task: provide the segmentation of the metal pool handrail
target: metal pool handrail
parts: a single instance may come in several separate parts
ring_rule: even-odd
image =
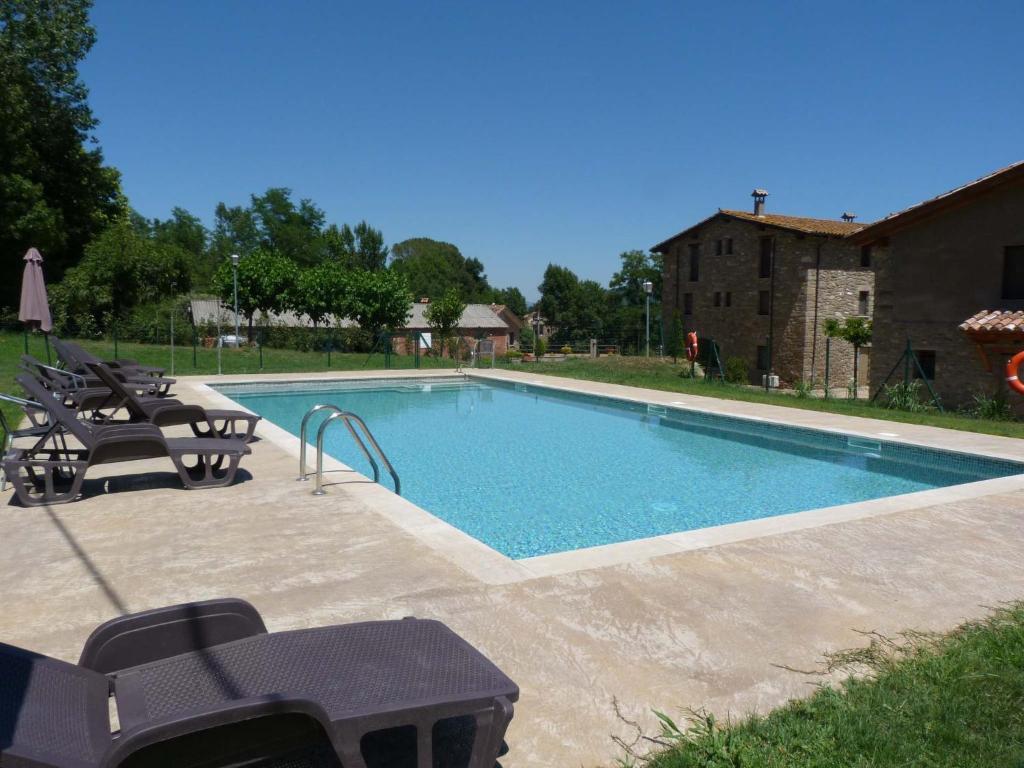
[[[378,463],[367,447],[364,438],[368,440],[374,451],[391,476],[395,486],[395,493],[401,495],[400,479],[395,469],[364,421],[357,415],[331,404],[318,404],[308,411],[303,419],[300,431],[300,473],[299,480],[305,480],[308,476],[305,463],[306,439],[308,421],[312,414],[320,410],[330,410],[334,412],[319,426],[316,445],[317,454],[314,495],[323,495],[327,492],[322,488],[323,460],[323,439],[327,428],[334,420],[342,420],[357,446],[371,465],[375,482],[380,482],[380,472]],[[359,433],[352,423],[357,425],[363,434]]]

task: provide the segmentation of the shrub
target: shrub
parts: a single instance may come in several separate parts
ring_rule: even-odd
[[[749,383],[749,367],[747,361],[741,357],[728,357],[725,362],[725,366],[724,377],[727,382],[737,384],[744,384]]]
[[[520,358],[523,356],[523,352],[519,349],[515,348],[510,348],[506,354],[506,358]]]
[[[921,384],[920,380],[912,380],[908,382],[900,382],[894,385],[885,385],[883,392],[885,400],[885,408],[910,412],[923,412],[933,409],[931,405],[922,401],[920,395]]]
[[[804,379],[800,378],[794,384],[794,390],[796,397],[802,399],[811,398],[814,386],[814,381]]]
[[[547,340],[544,338],[537,338],[535,348],[536,346],[536,356],[539,357],[543,356],[547,351]]]
[[[974,418],[1001,421],[1015,420],[1012,408],[1006,399],[1004,392],[1000,391],[994,395],[990,395],[984,392],[977,392],[973,394],[971,404],[964,409],[965,413]]]
[[[560,350],[562,354],[569,355],[567,354],[572,354],[573,350],[571,346],[569,345],[563,345]]]

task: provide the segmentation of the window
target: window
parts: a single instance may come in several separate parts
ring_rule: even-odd
[[[936,368],[936,352],[933,350],[913,350],[921,369],[916,366],[912,366],[913,374],[913,378],[918,379],[922,378],[921,371],[925,372],[923,377],[929,381],[934,381]]]
[[[714,292],[714,307],[720,307],[722,298],[721,292]]]
[[[761,237],[760,242],[759,278],[767,278],[771,276],[774,247],[774,241],[772,237]]]
[[[724,238],[724,250],[725,254],[733,254],[733,242],[732,238]]]
[[[719,239],[715,241],[715,255],[722,255],[723,251],[723,239]]]
[[[730,308],[731,304],[731,292],[726,292],[725,295],[725,306]]]
[[[1002,299],[1024,299],[1024,245],[1005,247],[1004,252]]]
[[[766,290],[763,290],[758,292],[758,315],[768,315],[770,312],[770,292]]]
[[[858,295],[858,314],[866,317],[869,313],[869,303],[870,295],[869,291],[860,291]]]
[[[861,247],[860,258],[860,263],[861,267],[871,267],[872,253],[872,245],[865,245]]]
[[[769,369],[769,360],[768,347],[765,345],[757,347],[757,370],[768,371]]]
[[[683,311],[685,315],[691,315],[693,310],[693,293],[685,293],[683,297]]]
[[[700,248],[699,244],[694,243],[689,245],[689,281],[694,282],[698,281],[699,277]]]

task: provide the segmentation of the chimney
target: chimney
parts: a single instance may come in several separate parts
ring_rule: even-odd
[[[754,189],[751,195],[754,199],[754,215],[759,216],[764,215],[765,200],[769,193],[763,189]]]
[[[856,214],[847,211],[842,214],[841,218],[844,222],[851,223],[855,220]]]

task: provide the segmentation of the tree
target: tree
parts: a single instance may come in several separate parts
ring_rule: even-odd
[[[448,289],[441,298],[430,303],[424,312],[424,317],[431,329],[433,338],[440,344],[440,354],[443,358],[446,346],[450,349],[450,341],[454,336],[467,305],[462,301],[456,288],[452,287]]]
[[[652,285],[651,298],[652,303],[660,303],[662,280],[662,257],[658,254],[652,254],[638,249],[620,253],[621,267],[613,276],[609,284],[609,300],[610,304],[608,322],[630,336],[638,338],[645,332],[647,295],[643,286],[645,281],[650,281]]]
[[[583,340],[601,334],[607,326],[608,293],[598,282],[591,280],[581,281],[570,269],[549,263],[539,288],[542,297],[537,306],[549,325],[555,329],[554,338],[555,343]]]
[[[853,369],[853,397],[857,398],[857,389],[859,358],[859,349],[870,342],[872,338],[872,322],[864,317],[850,317],[841,322],[835,318],[828,318],[823,323],[823,333],[830,338],[839,338],[852,344],[854,352]]]
[[[527,301],[521,291],[515,287],[502,288],[494,291],[494,302],[506,306],[511,312],[519,317],[523,317],[528,311]]]
[[[667,337],[666,353],[672,357],[674,363],[678,363],[680,357],[684,356],[686,352],[685,330],[681,318],[679,311],[675,310],[673,313],[672,320]]]
[[[483,265],[478,259],[464,257],[455,245],[426,238],[414,238],[394,245],[391,251],[391,267],[407,277],[411,289],[416,297],[440,297],[451,287],[456,287],[462,300],[468,302],[486,302],[492,299],[492,290],[488,284]]]
[[[88,316],[97,327],[103,327],[105,317],[119,318],[140,304],[158,301],[174,293],[189,290],[193,265],[191,254],[174,244],[159,242],[142,235],[126,220],[109,228],[86,248],[85,256],[78,265],[68,271],[63,281],[52,287],[52,303],[58,316],[58,327],[66,328],[85,324],[84,316]]]
[[[308,315],[315,327],[323,322],[328,314],[333,314],[340,319],[345,312],[348,287],[345,270],[336,264],[325,262],[313,267],[306,268],[299,274],[289,303],[294,311]]]
[[[375,334],[383,330],[393,330],[404,327],[409,317],[412,297],[404,276],[390,269],[375,271],[354,270],[346,274],[346,292],[342,314],[354,320],[365,330]]]
[[[240,259],[237,270],[238,290],[238,308],[240,313],[246,316],[248,323],[248,337],[251,342],[253,336],[253,320],[255,312],[265,313],[282,311],[288,307],[288,300],[294,291],[296,266],[292,260],[272,251],[259,249]],[[230,259],[223,259],[218,267],[213,280],[217,293],[226,305],[234,308],[234,290],[233,267]]]
[[[302,266],[311,266],[321,261],[324,255],[322,232],[326,218],[324,212],[309,199],[301,199],[297,207],[291,199],[291,190],[283,187],[271,187],[262,195],[252,195],[250,209],[263,248],[274,251]]]
[[[88,22],[89,0],[5,0],[0,5],[0,213],[0,248],[6,275],[20,272],[22,254],[32,245],[44,252],[48,280],[55,282],[84,255],[85,246],[114,221],[128,213],[117,170],[103,164],[103,156],[90,132],[98,125],[87,103],[88,91],[79,78],[78,65],[95,43],[95,30]],[[0,307],[17,303],[19,281],[7,278],[0,286]]]

